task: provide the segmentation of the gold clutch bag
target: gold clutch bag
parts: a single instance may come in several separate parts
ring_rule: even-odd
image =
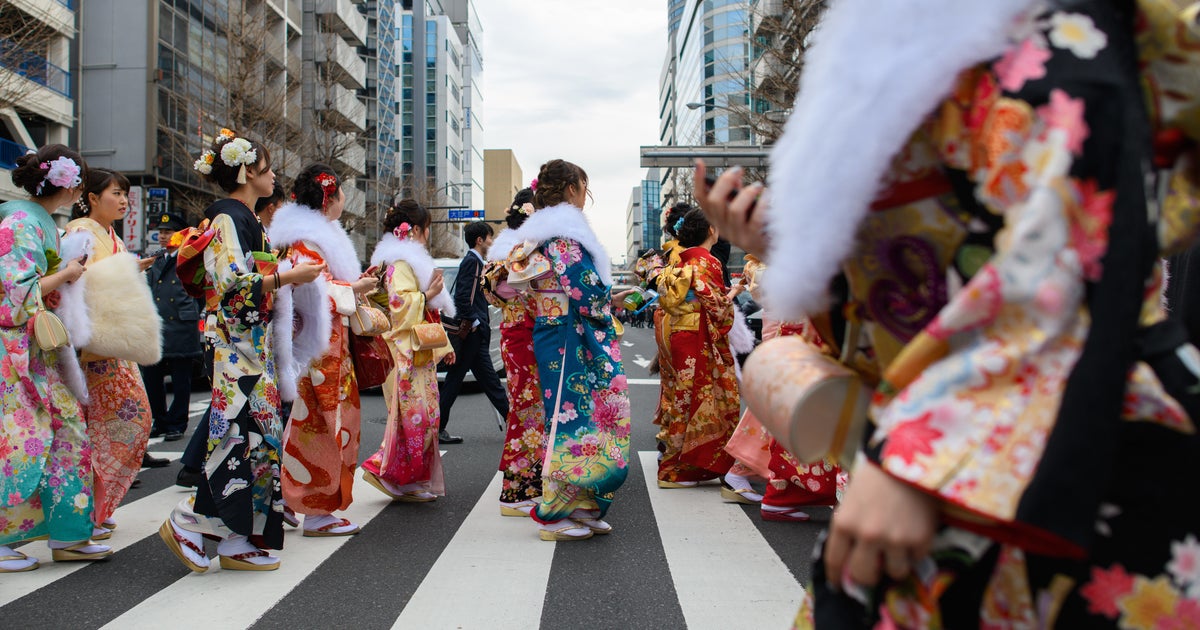
[[[553,269],[550,260],[538,250],[538,245],[530,241],[526,241],[515,247],[509,255],[505,265],[508,270],[507,284],[518,290],[526,290],[532,281],[545,277],[553,273]]]
[[[360,303],[356,307],[355,313],[349,316],[350,327],[353,334],[361,336],[372,337],[381,335],[390,329],[389,316],[380,309],[368,304]]]
[[[422,323],[413,327],[412,332],[412,342],[414,349],[418,351],[439,349],[449,345],[449,339],[443,326],[439,323]]]

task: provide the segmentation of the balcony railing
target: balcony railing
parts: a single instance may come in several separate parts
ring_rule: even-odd
[[[9,39],[0,38],[0,66],[5,68],[36,83],[44,86],[66,97],[71,99],[71,73],[51,63],[43,57],[23,49]]]
[[[61,4],[67,8],[73,11],[75,10],[76,6],[75,7],[76,1],[74,0],[57,0],[59,4]]]
[[[15,169],[17,165],[16,160],[32,149],[6,139],[0,138],[0,168],[11,170]]]

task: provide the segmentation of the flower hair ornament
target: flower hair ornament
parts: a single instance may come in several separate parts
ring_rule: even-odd
[[[681,230],[683,226],[685,221],[685,217],[680,217],[673,226],[676,233],[677,233]]]
[[[43,178],[35,190],[39,196],[47,182],[62,189],[68,189],[78,187],[82,183],[80,166],[71,158],[63,156],[49,162],[44,162],[39,165],[40,170],[45,171]]]
[[[232,168],[238,168],[237,184],[246,184],[246,167],[256,164],[259,156],[250,141],[236,136],[234,132],[224,127],[218,134],[217,138],[218,142],[223,142],[219,155],[224,164]],[[206,149],[196,161],[193,166],[195,170],[203,175],[211,174],[213,165],[217,156],[211,149]]]
[[[538,178],[534,178],[531,182],[529,188],[534,192],[536,192],[538,187]]]
[[[403,240],[407,238],[411,232],[413,226],[407,222],[403,222],[394,229],[393,233],[398,239]]]
[[[314,181],[321,187],[323,194],[322,208],[327,207],[330,197],[336,192],[338,185],[337,178],[333,175],[326,173],[320,173],[315,176]]]
[[[534,212],[534,208],[532,204],[527,202],[522,205],[518,208],[513,209],[529,218]]]

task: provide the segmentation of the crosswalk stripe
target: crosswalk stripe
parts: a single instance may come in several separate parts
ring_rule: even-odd
[[[110,539],[101,543],[111,546],[116,553],[137,543],[156,532],[170,511],[191,492],[175,485],[163,490],[119,507],[114,515],[119,527],[114,530]],[[52,562],[50,551],[44,542],[39,541],[21,547],[21,551],[41,560],[41,567],[33,572],[22,574],[20,580],[6,579],[0,593],[0,607],[50,584],[88,566],[86,562]],[[115,554],[110,562],[119,561]]]
[[[738,628],[782,628],[790,626],[799,607],[803,589],[742,509],[720,501],[718,486],[666,490],[657,488],[657,451],[641,451],[639,456],[664,550],[684,617],[690,630]]]
[[[652,378],[640,379],[634,378],[632,379],[627,379],[627,384],[632,385],[652,385],[657,386],[661,385],[661,380],[658,378]]]
[[[395,623],[394,628],[479,628],[527,630],[533,620],[540,619],[554,556],[555,544],[541,541],[536,534],[536,525],[527,518],[500,517],[498,501],[503,475],[498,472],[418,588]],[[469,606],[447,606],[447,593],[469,594]],[[501,611],[520,611],[510,615]]]
[[[188,575],[135,606],[103,627],[107,629],[156,628],[248,628],[351,538],[349,537],[302,538],[298,529],[289,533],[279,570],[267,573],[236,571],[221,571],[215,558],[209,571],[202,575]],[[353,490],[354,503],[340,515],[363,527],[389,505],[390,501],[362,479],[361,474],[356,477]],[[179,611],[205,610],[205,615],[181,615]],[[168,509],[157,514],[156,530],[168,513]],[[221,606],[212,606],[213,601],[219,601]]]

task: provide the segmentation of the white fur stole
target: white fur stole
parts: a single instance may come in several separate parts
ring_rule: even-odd
[[[88,273],[84,272],[75,282],[62,284],[58,290],[60,298],[59,305],[54,311],[62,321],[68,332],[72,345],[76,347],[86,347],[91,341],[93,331],[85,297]],[[85,230],[77,230],[64,235],[60,242],[59,254],[63,267],[68,262],[90,253],[93,247],[93,236]]]
[[[530,241],[540,244],[555,238],[565,238],[576,241],[591,254],[597,271],[603,283],[611,287],[613,279],[610,259],[605,248],[600,242],[582,210],[568,203],[565,203],[537,210],[513,235],[517,242]]]
[[[294,401],[298,395],[297,385],[299,377],[299,370],[295,360],[293,345],[293,332],[295,324],[295,312],[293,298],[293,286],[287,285],[277,289],[275,293],[272,312],[272,332],[273,352],[276,369],[276,382],[282,401]],[[280,273],[290,270],[292,265],[290,260],[282,260],[277,268]]]
[[[359,279],[362,272],[361,264],[353,243],[339,221],[330,221],[317,210],[295,203],[286,203],[277,211],[268,230],[268,237],[273,247],[283,247],[305,242],[315,245],[324,259],[332,276],[339,281],[351,283]]]
[[[891,162],[921,122],[951,90],[959,72],[1002,53],[1019,16],[1039,4],[1041,0],[988,0],[982,3],[959,0],[842,0],[832,3],[816,35],[816,44],[807,56],[794,111],[771,156],[770,197],[766,218],[772,241],[763,285],[773,311],[785,319],[797,319],[826,305],[828,283],[855,245],[856,233]]]
[[[389,233],[382,236],[376,247],[370,261],[372,266],[383,266],[393,264],[398,261],[406,262],[412,269],[422,291],[427,290],[430,285],[436,266],[433,259],[424,246],[409,239],[402,240]],[[452,318],[457,315],[453,300],[448,291],[448,287],[443,287],[442,293],[429,302],[428,307],[438,309],[442,314]]]
[[[489,262],[504,261],[516,246],[522,242],[518,229],[505,229],[497,235],[488,251],[487,259]]]

